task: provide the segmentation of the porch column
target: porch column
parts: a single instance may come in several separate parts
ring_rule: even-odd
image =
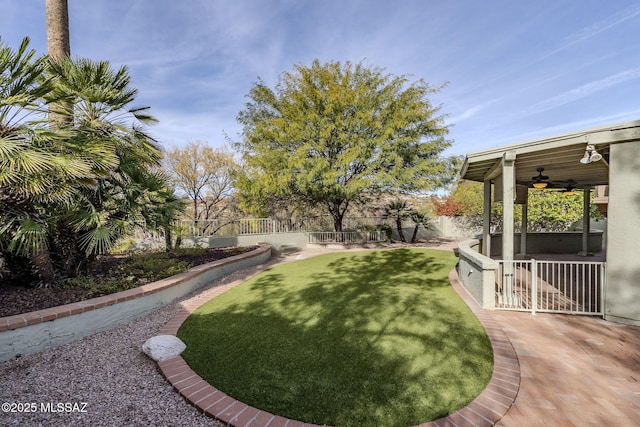
[[[590,223],[590,198],[591,186],[585,186],[583,196],[583,215],[582,238],[582,251],[577,254],[580,256],[591,256],[594,254],[589,251],[589,245]]]
[[[514,305],[516,301],[513,289],[513,266],[512,261],[514,258],[514,209],[515,187],[515,152],[511,151],[506,151],[503,156],[502,163],[503,192],[502,196],[503,210],[502,245],[502,251],[501,256],[503,261],[502,282],[502,298],[503,302],[509,305]]]
[[[490,236],[491,228],[491,180],[487,178],[484,182],[483,212],[483,217],[482,254],[490,258],[491,250],[491,234]]]
[[[502,244],[502,251],[501,256],[503,260],[513,260],[514,252],[514,209],[515,187],[515,162],[516,154],[512,150],[504,153],[502,161],[503,187],[503,193],[502,197],[503,209]]]

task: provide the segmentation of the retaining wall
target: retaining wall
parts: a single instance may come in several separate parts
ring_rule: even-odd
[[[270,243],[276,252],[293,248],[314,247],[308,245],[307,232],[288,232],[286,233],[254,234],[245,234],[230,236],[223,236],[183,237],[181,247],[198,247],[211,248],[231,246],[247,246],[262,242]],[[426,239],[435,237],[456,239],[476,236],[482,232],[481,227],[475,227],[465,224],[464,218],[454,218],[441,216],[434,218],[431,222],[431,226],[428,230],[421,226],[417,235],[417,239]],[[137,242],[139,247],[164,248],[164,240],[145,240]],[[404,224],[403,232],[406,239],[410,240],[414,231],[414,227],[408,219]],[[399,240],[399,235],[394,225],[392,231],[392,240]]]
[[[256,250],[195,267],[178,275],[122,292],[65,305],[18,315],[0,318],[0,362],[11,359],[17,355],[33,353],[74,341],[86,336],[124,324],[160,308],[182,297],[212,281],[235,271],[262,264],[271,258],[271,245],[261,243]]]

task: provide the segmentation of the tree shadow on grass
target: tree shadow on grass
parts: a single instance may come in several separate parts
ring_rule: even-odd
[[[187,344],[185,359],[204,378],[230,395],[252,406],[287,417],[313,423],[346,426],[406,426],[438,418],[456,410],[474,398],[490,380],[492,355],[489,342],[482,328],[460,313],[468,308],[450,288],[446,276],[456,261],[411,249],[325,256],[273,268],[241,286],[246,286],[223,300],[214,300],[187,320],[180,334]]]

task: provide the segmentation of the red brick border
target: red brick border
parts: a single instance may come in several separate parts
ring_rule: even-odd
[[[453,270],[449,275],[449,280],[455,290],[471,309],[485,328],[492,345],[494,356],[494,369],[489,384],[469,405],[450,415],[415,427],[450,427],[465,426],[486,427],[495,425],[506,413],[514,402],[519,390],[520,380],[520,367],[514,348],[504,332],[480,307],[469,295],[460,284],[457,271]],[[234,427],[311,427],[316,425],[288,419],[254,408],[234,399],[207,383],[189,367],[180,355],[171,359],[158,363],[159,369],[175,390],[191,404],[209,416]],[[232,283],[206,291],[198,301],[194,302],[171,318],[161,330],[160,334],[176,335],[181,325],[192,312],[211,299],[243,282],[237,281]]]

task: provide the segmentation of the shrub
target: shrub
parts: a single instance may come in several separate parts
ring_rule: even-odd
[[[185,271],[191,267],[191,263],[180,260],[165,252],[155,252],[153,253],[145,253],[133,254],[119,262],[109,266],[103,273],[97,276],[82,275],[66,279],[64,284],[64,288],[79,288],[84,290],[84,298],[90,298],[131,289],[147,283],[178,274]],[[203,254],[207,249],[196,249],[179,250],[184,256],[193,256]]]

